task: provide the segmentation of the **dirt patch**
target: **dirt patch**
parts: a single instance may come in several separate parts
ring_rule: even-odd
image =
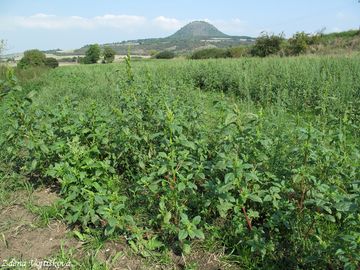
[[[37,217],[26,209],[24,205],[27,199],[33,198],[35,204],[41,206],[50,205],[58,198],[56,194],[52,193],[47,190],[37,190],[29,196],[23,193],[13,194],[18,198],[12,205],[8,206],[0,211],[1,218],[0,225],[0,259],[20,258],[24,260],[39,259],[43,259],[51,255],[55,252],[60,250],[61,245],[68,247],[76,245],[76,241],[67,238],[68,230],[65,224],[57,221],[53,221],[46,227],[39,227],[36,225]]]
[[[0,246],[0,257],[4,259],[16,258],[20,258],[23,260],[43,259],[59,251],[61,247],[68,248],[75,244],[74,240],[66,239],[67,229],[65,225],[57,222],[51,224],[46,228],[37,228],[25,227],[21,230],[17,231],[15,235],[11,235],[11,233],[4,233],[5,237]]]
[[[139,256],[135,256],[129,255],[129,248],[125,241],[118,241],[110,241],[104,244],[104,245],[101,249],[97,255],[97,259],[102,262],[106,264],[110,269],[119,270],[126,270],[130,269],[134,270],[138,270],[149,269],[144,267],[144,263]]]
[[[39,190],[35,190],[33,194],[34,202],[36,205],[41,206],[48,206],[52,204],[59,199],[60,199],[59,195],[51,190],[52,189],[41,189]]]

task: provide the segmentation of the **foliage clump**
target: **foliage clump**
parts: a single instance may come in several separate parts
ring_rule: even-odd
[[[46,57],[44,53],[39,50],[35,49],[33,50],[29,50],[24,52],[24,56],[22,58],[19,62],[17,66],[20,68],[37,67],[44,66],[45,64]]]
[[[111,63],[113,62],[115,58],[116,52],[115,50],[108,46],[106,46],[103,48],[103,52],[104,62],[107,63]]]
[[[84,56],[83,63],[86,64],[92,64],[97,63],[100,58],[101,52],[100,46],[97,44],[93,44],[89,46],[89,47],[85,53],[85,58]]]
[[[175,53],[171,51],[164,51],[157,53],[155,56],[156,59],[173,59],[175,57]]]
[[[58,60],[52,57],[48,58],[47,58],[45,54],[39,50],[35,49],[32,50],[24,51],[24,55],[19,62],[18,61],[17,67],[21,69],[31,68],[38,67],[44,67],[55,68],[59,66]]]
[[[271,34],[264,32],[256,39],[256,41],[254,45],[251,50],[251,55],[254,56],[265,57],[270,55],[274,55],[280,52],[280,51],[285,40],[284,36],[281,34],[279,35]]]
[[[200,59],[219,58],[228,58],[232,56],[230,51],[226,49],[216,48],[209,48],[205,49],[199,50],[193,53],[190,58],[193,59]]]
[[[52,57],[49,57],[45,59],[45,66],[51,68],[55,68],[59,66],[59,63],[57,59]]]

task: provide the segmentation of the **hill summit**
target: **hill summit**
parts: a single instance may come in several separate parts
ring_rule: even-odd
[[[186,25],[172,35],[167,38],[172,39],[176,39],[187,40],[192,39],[207,38],[205,39],[214,38],[225,38],[230,37],[220,31],[214,26],[204,21],[194,21]]]

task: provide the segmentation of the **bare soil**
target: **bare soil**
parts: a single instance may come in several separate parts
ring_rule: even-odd
[[[45,227],[40,227],[36,224],[38,218],[24,207],[24,202],[19,199],[27,196],[23,192],[18,194],[19,200],[4,209],[0,210],[1,219],[0,224],[1,239],[0,244],[0,258],[2,259],[21,258],[22,260],[43,259],[60,250],[61,244],[65,249],[76,245],[77,242],[66,236],[69,232],[69,231],[65,224],[55,220]],[[56,194],[52,193],[47,190],[39,190],[30,195],[33,196],[34,204],[40,206],[51,205],[57,198]]]

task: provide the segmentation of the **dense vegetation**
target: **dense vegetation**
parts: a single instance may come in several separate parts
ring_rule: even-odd
[[[21,60],[17,63],[18,68],[22,69],[38,67],[45,67],[54,68],[58,67],[59,63],[58,62],[55,58],[47,58],[45,54],[39,50],[35,49],[32,50],[24,51],[24,55]]]
[[[228,49],[212,48],[207,48],[209,49],[204,49],[196,51],[192,54],[190,58],[193,59],[200,59],[219,58],[226,58],[231,57],[230,51]]]
[[[116,53],[117,52],[110,47],[109,46],[105,46],[103,50],[103,54],[102,52],[104,58],[103,61],[105,63],[112,63],[114,61]]]
[[[360,151],[359,147],[360,131],[360,63],[358,58],[298,58],[290,59],[271,58],[267,59],[143,62],[132,63],[128,57],[125,65],[74,66],[54,70],[37,80],[24,84],[21,91],[10,91],[1,101],[0,141],[1,149],[1,179],[12,187],[18,179],[27,178],[31,183],[42,181],[50,185],[58,185],[62,199],[59,205],[59,214],[70,224],[77,224],[84,233],[107,237],[122,234],[133,249],[144,256],[151,256],[169,249],[187,255],[193,243],[201,242],[204,248],[217,249],[224,247],[229,259],[245,269],[358,269],[360,258],[360,188]]]
[[[97,63],[100,58],[101,54],[101,49],[99,45],[97,44],[93,44],[89,46],[89,47],[85,53],[85,58],[84,56],[83,63],[86,64],[92,64]]]
[[[155,53],[155,58],[158,59],[171,59],[175,57],[175,56],[174,52],[170,51],[163,51],[161,52],[160,52],[156,54]]]
[[[253,45],[243,46],[238,46],[227,48],[207,48],[198,50],[192,53],[190,57],[192,59],[226,58],[230,57],[234,58],[245,57],[255,57],[280,56],[298,56],[302,54],[338,54],[336,53],[344,54],[345,52],[352,53],[358,51],[360,48],[360,38],[359,31],[346,31],[348,32],[334,33],[325,35],[320,33],[312,35],[304,32],[298,32],[288,39],[285,38],[283,34],[276,35],[264,32],[258,37]]]

